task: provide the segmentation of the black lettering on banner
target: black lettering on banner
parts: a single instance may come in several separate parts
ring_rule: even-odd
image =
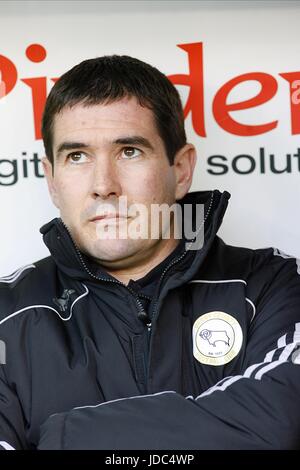
[[[213,155],[208,158],[208,164],[214,167],[221,167],[221,171],[217,172],[208,168],[207,172],[213,175],[223,175],[227,173],[228,171],[228,167],[226,164],[218,163],[218,159],[222,161],[226,161],[227,163],[227,159],[225,156],[219,155]]]
[[[226,174],[231,171],[236,174],[241,175],[249,175],[254,173],[265,174],[274,174],[278,175],[286,173],[291,174],[300,172],[300,148],[297,148],[297,153],[286,153],[285,156],[280,155],[276,155],[273,153],[267,154],[264,147],[260,147],[256,155],[244,154],[240,154],[235,156],[231,159],[223,155],[212,155],[207,158],[207,173],[218,176]]]
[[[236,155],[231,158],[220,154],[215,154],[208,157],[206,170],[210,175],[221,176],[231,173],[243,176],[254,174],[275,174],[275,175],[300,173],[300,148],[294,153],[287,153],[283,156],[275,153],[267,153],[264,147],[259,147],[257,154],[251,155],[247,153],[243,153]],[[0,158],[0,187],[12,186],[15,185],[23,179],[40,178],[44,178],[41,161],[37,152],[32,153],[31,157],[23,150],[21,159],[15,158],[10,159],[6,158]]]
[[[235,172],[239,174],[247,174],[252,173],[255,169],[256,165],[256,161],[255,160],[252,156],[244,154],[243,154],[236,156],[232,161],[232,167]],[[250,162],[250,166],[249,169],[243,170],[239,168],[238,163],[238,162],[242,160],[247,160]]]
[[[288,172],[286,173],[290,173],[292,172],[291,161],[291,154],[287,154],[286,157],[287,163],[285,168],[281,170],[276,169],[275,166],[275,156],[274,154],[270,154],[270,168],[272,172],[278,174]]]
[[[5,159],[1,159],[0,162],[0,185],[5,186],[10,186],[16,184],[18,180],[18,173],[17,160],[15,159],[11,160]]]
[[[41,161],[37,153],[35,151],[32,155],[32,158],[26,157],[28,152],[22,152],[22,159],[9,159],[5,158],[0,160],[0,186],[12,186],[18,183],[21,179],[25,179],[31,177],[44,178],[41,166]]]

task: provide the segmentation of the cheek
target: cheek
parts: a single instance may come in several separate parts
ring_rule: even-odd
[[[175,195],[175,177],[172,170],[169,167],[161,169],[149,183],[149,187],[151,187],[151,191],[153,191],[153,195],[156,200],[164,202],[173,202]]]
[[[157,197],[157,193],[158,187],[157,183],[158,179],[154,175],[149,173],[149,174],[143,175],[138,178],[136,178],[128,185],[126,193],[127,193],[128,197],[133,202],[149,202],[154,201]]]
[[[65,180],[59,182],[57,186],[57,193],[59,201],[60,207],[61,212],[69,215],[70,216],[75,215],[79,211],[82,206],[85,197],[84,195],[85,193],[83,184],[74,183],[74,182],[67,179],[63,179]]]
[[[164,170],[160,172],[150,173],[144,175],[140,178],[135,180],[128,188],[128,196],[131,201],[145,203],[146,205],[151,204],[157,204],[165,202],[172,203],[175,201],[175,187],[173,175]]]

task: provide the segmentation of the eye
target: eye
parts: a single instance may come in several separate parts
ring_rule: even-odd
[[[128,159],[132,159],[138,157],[142,154],[142,151],[134,147],[126,147],[122,150],[122,154],[123,158]]]
[[[87,155],[84,153],[79,151],[77,152],[73,152],[69,154],[68,153],[67,160],[69,161],[73,164],[81,164],[86,162],[87,160]]]

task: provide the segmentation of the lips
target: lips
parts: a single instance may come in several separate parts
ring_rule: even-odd
[[[99,215],[91,219],[91,222],[105,221],[112,220],[110,221],[117,220],[124,220],[129,218],[120,214],[111,213],[113,214],[109,214]]]

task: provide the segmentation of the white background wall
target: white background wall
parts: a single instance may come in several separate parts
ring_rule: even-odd
[[[52,85],[50,78],[57,77],[82,60],[112,53],[132,55],[152,64],[168,75],[189,73],[187,53],[176,45],[202,42],[204,50],[204,84],[206,137],[199,137],[194,131],[189,115],[186,120],[188,137],[197,147],[199,158],[192,190],[225,188],[233,195],[220,234],[228,243],[252,247],[275,246],[293,255],[300,256],[299,185],[299,158],[293,157],[292,173],[273,174],[266,159],[265,175],[259,171],[259,148],[264,146],[266,154],[275,154],[276,169],[284,169],[286,165],[286,154],[295,154],[300,146],[300,135],[291,135],[289,85],[278,73],[300,71],[300,2],[285,1],[179,2],[174,1],[52,2],[0,1],[0,55],[10,59],[18,69],[18,81],[13,90],[0,101],[0,275],[8,274],[22,265],[48,255],[39,233],[39,227],[58,214],[50,202],[44,178],[35,177],[33,165],[29,160],[34,152],[43,157],[43,146],[41,140],[35,140],[30,89],[21,79],[48,76],[48,92]],[[270,101],[256,108],[231,113],[231,117],[244,124],[260,124],[278,120],[277,128],[267,133],[251,137],[241,137],[224,131],[216,122],[212,113],[212,101],[219,88],[232,78],[250,72],[262,72],[272,75],[278,83],[278,91]],[[248,154],[256,160],[256,169],[250,174],[238,174],[231,169],[231,159],[240,154]],[[228,102],[244,101],[258,93],[260,88],[257,82],[250,81],[235,88],[229,96]],[[209,175],[208,157],[218,154],[226,157],[229,170],[225,175]],[[47,51],[47,58],[39,63],[30,62],[25,55],[26,47],[35,43],[43,45]],[[3,176],[11,171],[11,164],[2,160],[17,160],[19,180],[11,186],[2,185],[12,180]],[[28,177],[22,176],[22,159],[27,159]],[[240,171],[246,171],[250,162],[245,159],[239,161]],[[179,90],[185,103],[189,89],[180,85]]]

